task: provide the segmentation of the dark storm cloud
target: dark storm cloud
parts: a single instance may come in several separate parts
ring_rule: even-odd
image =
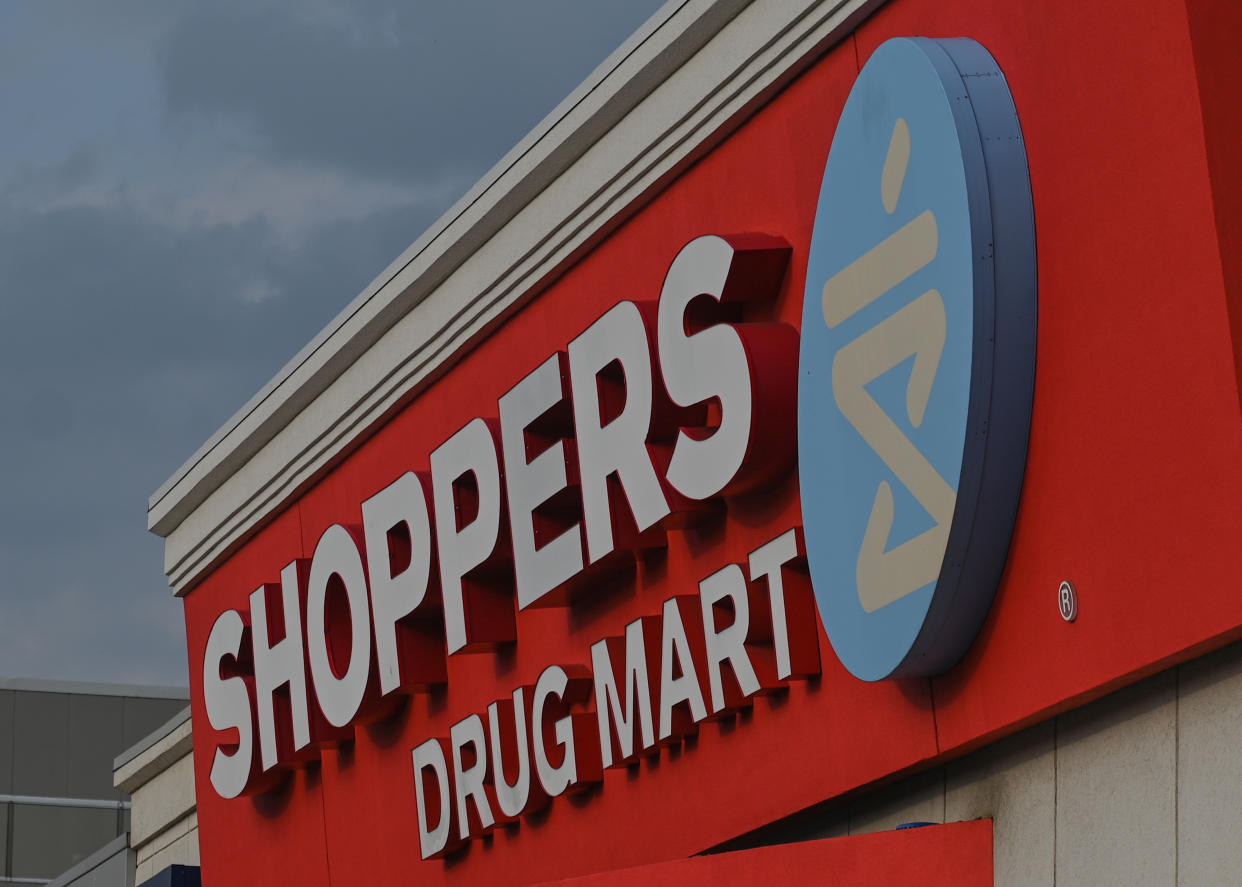
[[[652,1],[607,3],[560,0],[515,3],[474,0],[446,3],[379,2],[352,7],[355,14],[311,16],[272,6],[201,5],[171,31],[159,54],[167,104],[174,114],[221,115],[247,121],[272,157],[348,168],[369,176],[409,179],[465,168],[480,169],[494,162],[598,64],[660,4]]]
[[[182,611],[162,576],[162,541],[145,532],[146,497],[458,196],[635,29],[659,3],[546,1],[523,3],[193,4],[127,0],[101,10],[55,1],[0,8],[0,47],[16,47],[1,73],[23,88],[5,95],[28,110],[51,107],[80,109],[47,118],[17,157],[0,157],[0,614],[0,675],[186,683]]]
[[[244,224],[178,229],[159,224],[132,207],[0,212],[0,277],[5,297],[0,303],[0,447],[6,462],[0,556],[5,618],[0,624],[0,673],[29,673],[31,632],[55,642],[34,674],[88,677],[93,673],[147,680],[184,681],[179,608],[160,574],[161,542],[144,533],[143,499],[338,310],[344,293],[353,293],[427,221],[427,210],[392,210],[325,226],[303,245],[286,246],[261,217]],[[276,295],[253,304],[230,295],[249,289],[253,281],[267,281]],[[325,244],[349,244],[344,254],[325,248]]]
[[[426,210],[389,210],[357,221],[337,221],[322,228],[307,242],[290,248],[259,218],[236,226],[167,228],[129,207],[65,209],[0,215],[0,279],[7,295],[0,307],[0,410],[14,420],[2,426],[5,451],[33,469],[13,477],[8,504],[18,504],[25,520],[14,530],[27,545],[57,525],[88,533],[117,502],[141,502],[185,458],[326,323],[352,293],[404,245],[411,231],[426,223]],[[233,295],[262,283],[275,293],[267,301],[246,302]],[[111,467],[102,474],[82,458],[87,453]],[[28,499],[13,503],[12,494],[29,484]],[[348,244],[343,254],[326,245]]]

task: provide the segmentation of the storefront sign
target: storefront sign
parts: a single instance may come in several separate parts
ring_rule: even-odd
[[[1242,602],[1230,507],[1241,496],[1237,296],[1223,258],[1236,203],[1215,171],[1228,168],[1229,84],[1179,2],[1157,3],[1130,17],[1105,4],[1020,2],[1002,16],[985,0],[905,0],[880,4],[749,4],[735,16],[679,6],[558,120],[452,224],[358,316],[316,345],[314,380],[289,375],[177,477],[157,509],[186,617],[203,875],[213,883],[479,884],[554,881],[799,835],[789,818],[949,760],[1242,636]],[[1039,212],[1039,369],[1032,398],[1035,308],[1033,201]],[[975,34],[1005,69],[973,42],[904,39],[899,34]]]
[[[316,757],[318,747],[353,741],[353,724],[384,718],[404,693],[429,691],[447,682],[446,655],[493,652],[517,641],[514,609],[565,605],[634,568],[636,560],[665,544],[667,530],[720,519],[725,497],[747,492],[788,472],[793,464],[796,333],[789,325],[741,321],[742,308],[774,298],[786,270],[790,248],[776,237],[749,235],[695,238],[674,259],[656,303],[621,302],[503,395],[495,407],[500,419],[475,418],[428,455],[429,472],[407,472],[360,505],[362,527],[333,524],[321,535],[311,559],[290,561],[278,579],[251,592],[248,613],[227,609],[214,622],[203,663],[204,699],[213,728],[238,731],[237,744],[216,749],[210,781],[222,797],[265,791],[292,765]],[[533,687],[515,687],[511,695],[456,723],[447,738],[431,738],[413,750],[423,856],[433,856],[576,787],[600,781],[602,767],[624,765],[694,731],[701,720],[733,713],[752,696],[820,671],[812,596],[804,576],[784,577],[805,563],[798,529],[790,528],[749,554],[747,561],[714,572],[651,615],[631,622],[622,638],[603,638],[591,648],[593,670],[549,664]],[[595,714],[569,709],[590,701]]]
[[[620,301],[432,450],[356,507],[360,524],[342,514],[320,534],[310,558],[295,558],[213,622],[202,662],[203,701],[211,728],[236,736],[213,750],[209,781],[222,798],[267,792],[324,750],[355,742],[357,727],[390,718],[411,693],[441,694],[449,683],[449,656],[497,655],[518,645],[518,613],[605,599],[657,565],[671,531],[719,532],[741,496],[755,503],[798,462],[809,549],[798,526],[782,526],[739,561],[714,567],[612,636],[598,637],[579,662],[547,662],[534,683],[517,685],[411,748],[421,856],[430,858],[546,807],[552,798],[601,783],[605,768],[628,766],[694,734],[705,720],[722,719],[821,670],[815,601],[841,661],[863,680],[938,673],[958,660],[984,618],[1004,561],[1022,477],[1034,361],[1034,244],[1024,155],[1005,81],[984,49],[969,41],[894,40],[881,47],[861,74],[843,113],[825,173],[809,263],[801,355],[797,330],[763,315],[780,291],[792,256],[786,241],[766,233],[695,237],[676,254],[658,292]]]
[[[1029,179],[1017,116],[1003,74],[986,50],[972,40],[892,39],[878,48],[858,77],[838,123],[823,182],[809,261],[801,340],[798,461],[811,576],[825,626],[837,656],[854,675],[865,680],[940,674],[959,660],[981,626],[1000,578],[1018,505],[1035,377],[1035,243]]]

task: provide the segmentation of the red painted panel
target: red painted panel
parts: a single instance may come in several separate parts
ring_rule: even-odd
[[[1039,344],[1034,417],[1022,506],[1004,581],[988,623],[962,665],[935,682],[938,732],[944,750],[962,746],[1086,693],[1103,692],[1120,676],[1157,668],[1179,652],[1242,624],[1242,600],[1219,592],[1237,582],[1238,566],[1227,553],[1238,530],[1229,503],[1242,478],[1236,458],[1241,442],[1228,320],[1223,297],[1191,49],[1182,3],[1041,4],[1025,14],[981,16],[958,32],[919,3],[901,2],[886,6],[857,32],[862,59],[891,33],[969,34],[992,48],[1010,81],[1028,145],[1039,249]],[[1061,579],[1072,579],[1080,594],[1080,615],[1072,627],[1061,622],[1054,598]]]
[[[277,582],[281,567],[302,554],[297,507],[282,513],[184,599],[190,672],[192,721],[195,744],[195,788],[200,824],[199,845],[205,884],[258,884],[293,883],[309,885],[329,885],[323,838],[324,828],[321,772],[318,765],[294,772],[280,790],[269,794],[226,801],[217,796],[209,778],[215,746],[223,738],[210,727],[203,704],[203,654],[214,619],[228,607],[244,611],[249,593],[264,582]]]
[[[1241,570],[1232,550],[1242,485],[1237,379],[1220,255],[1222,204],[1214,202],[1198,91],[1203,82],[1239,83],[1223,51],[1194,53],[1184,2],[1013,2],[1000,11],[986,0],[893,0],[625,223],[368,439],[186,597],[193,694],[200,829],[205,869],[210,883],[327,883],[351,883],[537,881],[686,856],[808,806],[986,740],[1240,634],[1242,599],[1233,594]],[[534,679],[548,664],[588,665],[590,644],[696,587],[699,580],[801,521],[795,474],[757,496],[731,501],[728,523],[671,533],[667,557],[642,567],[635,586],[601,590],[589,603],[519,613],[519,641],[512,652],[450,656],[448,693],[414,695],[406,708],[299,774],[280,802],[222,801],[207,781],[213,742],[201,704],[201,654],[213,619],[296,556],[308,556],[327,525],[360,521],[360,503],[406,470],[426,470],[430,451],[474,416],[496,416],[496,398],[621,299],[655,300],[671,258],[698,234],[758,231],[782,235],[794,248],[780,298],[753,318],[800,323],[806,256],[822,172],[834,126],[861,61],[888,36],[972,36],[990,49],[1008,75],[1027,139],[1039,242],[1040,306],[1037,387],[1027,479],[1009,566],[988,623],[964,662],[937,680],[868,685],[844,672],[820,631],[824,673],[734,718],[702,725],[698,738],[639,765],[606,773],[603,785],[502,829],[444,861],[419,862],[411,748]],[[1068,626],[1058,615],[1055,590],[1063,577],[1074,580],[1082,597],[1078,622]],[[1226,87],[1216,85],[1210,120],[1219,180]],[[1211,30],[1207,0],[1196,0],[1196,34]],[[889,854],[867,850],[858,864],[883,865]],[[931,829],[898,837],[923,842]]]
[[[566,887],[627,887],[634,884],[649,887],[676,887],[778,884],[794,887],[888,887],[899,884],[917,884],[923,887],[993,887],[992,823],[991,819],[804,842],[685,859],[551,882]]]
[[[1237,39],[1242,30],[1242,6],[1230,0],[1185,0],[1193,46],[1219,241],[1219,256],[1225,280],[1234,344],[1235,364],[1242,379],[1242,221],[1242,169],[1237,162],[1242,146],[1242,120],[1236,112],[1242,104],[1242,77],[1237,76]]]

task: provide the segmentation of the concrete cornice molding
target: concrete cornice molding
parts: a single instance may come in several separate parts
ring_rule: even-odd
[[[183,594],[246,535],[294,497],[347,448],[442,371],[480,335],[520,305],[634,211],[672,177],[722,138],[884,0],[671,0],[456,205],[397,259],[150,498],[148,528],[165,538],[165,570],[174,589]]]
[[[172,764],[191,753],[193,745],[190,711],[189,707],[115,759],[113,767],[114,786],[127,794],[131,795],[157,775],[168,769]]]

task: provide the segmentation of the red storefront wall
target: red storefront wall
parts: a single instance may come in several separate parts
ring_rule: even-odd
[[[992,820],[975,821],[789,844],[683,859],[552,882],[560,887],[618,887],[640,884],[650,887],[728,887],[732,885],[779,884],[791,887],[888,887],[913,883],[925,887],[993,887]]]
[[[474,883],[548,880],[684,857],[820,801],[970,748],[1242,634],[1237,506],[1242,499],[1242,429],[1231,327],[1238,295],[1237,255],[1222,265],[1222,243],[1236,243],[1242,195],[1227,157],[1240,138],[1228,118],[1240,79],[1219,38],[1231,5],[1197,0],[1080,3],[1073,0],[892,0],[817,62],[388,421],[192,589],[185,601],[192,688],[200,845],[207,883]],[[822,172],[838,115],[861,64],[882,40],[903,35],[970,36],[987,46],[1006,73],[1021,117],[1030,163],[1039,249],[1039,350],[1033,425],[1023,498],[1004,580],[983,631],[962,663],[938,679],[864,685],[843,670],[820,631],[823,674],[726,721],[703,724],[696,740],[636,766],[607,771],[603,785],[477,841],[447,860],[419,861],[411,748],[536,678],[548,664],[590,665],[589,646],[676,595],[695,593],[699,580],[801,521],[796,471],[762,494],[730,501],[728,521],[669,533],[667,556],[630,586],[576,607],[521,611],[511,652],[450,656],[447,693],[414,696],[400,715],[377,727],[357,727],[355,742],[330,749],[275,794],[225,801],[207,779],[217,742],[202,708],[201,670],[207,633],[222,609],[245,608],[248,594],[296,557],[308,557],[328,525],[360,522],[360,503],[407,470],[425,470],[432,450],[473,417],[495,415],[497,397],[617,302],[655,300],[672,256],[696,235],[757,231],[783,236],[794,251],[778,302],[751,318],[800,325],[806,257]],[[1077,623],[1063,623],[1055,602],[1060,580],[1073,579],[1082,597]]]

